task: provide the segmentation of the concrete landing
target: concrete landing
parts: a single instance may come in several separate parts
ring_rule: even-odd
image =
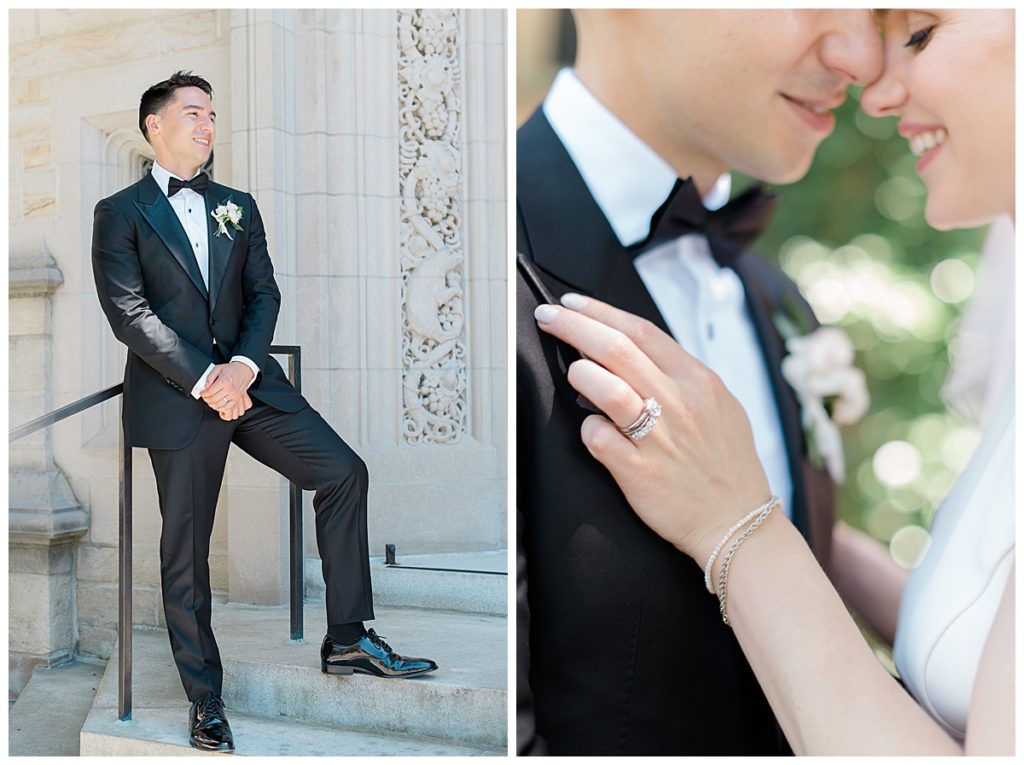
[[[432,609],[501,615],[507,615],[508,591],[508,551],[504,549],[476,552],[405,554],[399,548],[396,561],[400,566],[390,567],[385,565],[383,556],[370,557],[374,603],[383,606]],[[305,561],[305,597],[307,604],[324,602],[324,588],[320,559],[308,557]],[[423,570],[427,568],[444,570]]]
[[[479,552],[441,553],[404,555],[399,549],[396,559],[397,566],[385,566],[383,558],[370,558],[375,602],[383,605],[423,608],[506,615],[508,599],[507,550]],[[426,568],[446,570],[422,570]]]

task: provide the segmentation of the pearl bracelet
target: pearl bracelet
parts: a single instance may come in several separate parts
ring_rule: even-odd
[[[718,587],[718,594],[720,606],[720,611],[724,624],[730,625],[726,610],[727,592],[727,583],[729,568],[737,548],[761,526],[778,503],[778,497],[773,497],[773,501],[768,504],[757,518],[731,546],[725,556],[719,576]]]
[[[779,496],[773,495],[768,502],[754,509],[731,527],[722,538],[709,557],[704,568],[704,580],[707,591],[712,594],[717,594],[715,589],[712,585],[711,578],[712,567],[721,550],[729,539],[743,526],[765,510],[778,504],[780,501]]]

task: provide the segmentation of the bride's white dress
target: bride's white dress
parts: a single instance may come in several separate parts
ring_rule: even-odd
[[[931,530],[932,543],[920,565],[911,574],[902,598],[893,657],[904,683],[917,700],[949,733],[963,740],[973,687],[981,656],[1014,561],[1014,376],[1009,372],[987,411],[987,421],[979,446],[936,515]],[[1012,369],[1012,341],[1001,350],[1011,358],[1008,369]],[[1012,310],[1002,313],[1002,322],[1012,321]]]

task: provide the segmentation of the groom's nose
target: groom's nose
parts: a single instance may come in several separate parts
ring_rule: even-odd
[[[854,84],[865,84],[872,82],[880,75],[883,64],[883,51],[881,39],[870,12],[865,10],[834,10],[832,30],[822,38],[819,54],[822,64]]]

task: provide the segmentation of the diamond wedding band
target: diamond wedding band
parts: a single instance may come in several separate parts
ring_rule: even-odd
[[[662,413],[662,407],[653,396],[643,400],[644,407],[640,414],[633,423],[624,428],[619,428],[620,432],[634,440],[639,441],[646,437],[653,429],[658,418]]]

